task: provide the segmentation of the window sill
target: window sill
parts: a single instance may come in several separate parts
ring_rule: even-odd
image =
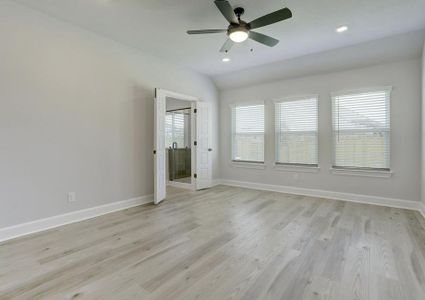
[[[389,178],[393,175],[392,171],[384,171],[366,170],[356,169],[332,168],[331,167],[330,172],[335,175],[356,176],[368,177],[383,178]]]
[[[266,167],[267,166],[263,163],[256,162],[236,161],[230,161],[229,164],[233,167],[243,168],[254,169],[265,169]]]
[[[287,164],[281,164],[275,163],[273,168],[276,170],[280,171],[291,172],[313,173],[317,173],[320,171],[320,167],[316,166],[293,165]]]

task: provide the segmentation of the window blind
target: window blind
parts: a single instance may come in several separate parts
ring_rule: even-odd
[[[334,142],[334,160],[333,165],[337,168],[353,168],[383,170],[389,170],[390,166],[390,89],[384,88],[365,92],[353,93],[334,95],[332,103]]]
[[[251,105],[247,106],[235,106],[232,110],[232,160],[235,161],[258,162],[264,162],[264,105]]]
[[[167,112],[165,119],[165,133],[166,147],[172,147],[173,143],[176,142],[178,148],[185,148],[185,116],[183,112]]]
[[[275,135],[276,157],[276,163],[281,164],[308,165],[318,166],[318,101],[317,97],[306,97],[279,102],[275,104]]]

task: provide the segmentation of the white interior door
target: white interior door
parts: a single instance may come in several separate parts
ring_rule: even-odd
[[[196,189],[202,189],[211,187],[212,183],[212,135],[211,131],[212,127],[211,118],[211,109],[209,103],[201,102],[196,102],[196,139],[197,143],[196,150]]]
[[[164,200],[166,196],[166,187],[165,144],[165,126],[166,104],[166,98],[163,94],[160,89],[155,89],[154,110],[154,203],[157,204]]]

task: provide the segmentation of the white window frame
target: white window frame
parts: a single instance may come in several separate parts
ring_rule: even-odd
[[[392,130],[391,117],[391,100],[392,86],[379,86],[375,87],[372,87],[331,92],[331,116],[332,138],[332,165],[330,169],[331,173],[337,175],[359,176],[368,177],[372,177],[389,178],[393,173],[391,166],[391,134]],[[333,123],[334,113],[333,109],[334,105],[334,98],[338,96],[348,95],[353,94],[358,94],[372,92],[376,92],[379,91],[385,91],[388,95],[388,99],[386,103],[388,112],[389,130],[388,168],[353,167],[341,166],[336,166],[335,162],[336,156],[335,132]]]
[[[265,169],[266,167],[265,163],[266,149],[266,141],[267,113],[267,109],[265,101],[247,101],[245,102],[239,102],[233,103],[229,105],[230,111],[230,120],[231,124],[230,129],[231,127],[230,136],[230,158],[229,165],[234,167],[238,167],[250,169]],[[263,134],[264,138],[263,149],[264,157],[263,161],[258,161],[236,160],[234,158],[234,145],[233,134],[235,131],[235,121],[233,118],[233,112],[236,107],[251,106],[255,106],[258,105],[263,105],[264,109],[264,130]]]
[[[283,171],[296,172],[300,172],[315,173],[319,171],[319,134],[319,94],[306,94],[304,95],[299,95],[280,98],[273,100],[273,123],[274,133],[273,131],[274,139],[274,169]],[[288,163],[278,162],[277,158],[278,156],[278,144],[276,140],[276,104],[286,102],[301,100],[309,99],[314,97],[316,100],[316,111],[317,129],[316,144],[317,148],[316,159],[317,164],[310,164]]]

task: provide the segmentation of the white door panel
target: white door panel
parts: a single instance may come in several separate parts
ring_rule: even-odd
[[[154,115],[154,182],[154,203],[157,204],[164,200],[166,196],[166,186],[165,145],[165,125],[166,103],[166,99],[164,95],[161,95],[161,91],[157,88],[155,92]]]
[[[212,127],[211,120],[211,109],[209,103],[201,102],[196,102],[196,108],[197,112],[196,115],[196,139],[197,143],[196,150],[196,172],[197,176],[196,181],[196,189],[202,189],[211,187],[212,183],[212,135],[211,131]]]

